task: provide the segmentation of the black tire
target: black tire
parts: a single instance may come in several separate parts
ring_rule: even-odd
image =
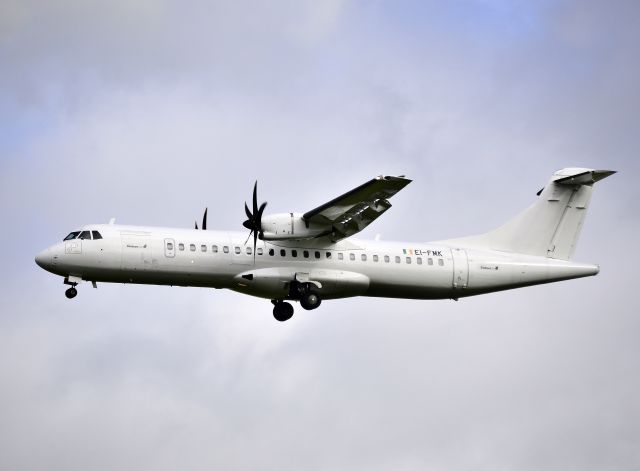
[[[303,308],[307,310],[311,310],[315,309],[321,305],[321,299],[317,292],[311,291],[304,294],[303,294],[300,300],[300,303]]]
[[[77,295],[77,291],[76,288],[72,287],[65,291],[65,295],[68,299],[72,299]]]
[[[293,316],[294,310],[293,306],[289,303],[285,302],[279,302],[275,304],[273,311],[273,315],[275,319],[281,322],[288,320]]]

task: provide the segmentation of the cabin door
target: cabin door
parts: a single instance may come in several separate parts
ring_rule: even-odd
[[[468,283],[469,268],[468,263],[468,259],[466,251],[462,249],[455,248],[451,250],[453,263],[453,276],[452,285],[454,289],[463,289],[467,287]]]

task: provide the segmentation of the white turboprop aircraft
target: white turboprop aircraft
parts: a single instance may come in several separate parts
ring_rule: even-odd
[[[555,173],[534,204],[504,225],[486,234],[436,242],[407,243],[352,240],[351,236],[361,231],[392,206],[387,200],[412,181],[401,176],[380,176],[304,214],[288,213],[262,216],[266,203],[258,206],[255,184],[253,195],[253,212],[244,204],[248,219],[243,223],[254,239],[249,245],[246,233],[206,230],[207,210],[204,215],[201,229],[160,228],[111,224],[85,226],[71,233],[62,241],[38,254],[34,260],[41,267],[64,278],[67,298],[76,297],[76,285],[83,281],[107,282],[224,288],[272,300],[274,317],[281,322],[293,316],[293,307],[287,300],[299,301],[303,309],[316,309],[322,300],[359,296],[423,299],[454,299],[497,291],[594,275],[600,271],[598,265],[570,262],[587,211],[594,183],[616,172],[581,168],[566,168]]]

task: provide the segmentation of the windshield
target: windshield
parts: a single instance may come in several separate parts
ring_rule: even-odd
[[[80,233],[80,231],[74,231],[76,232],[72,232],[62,240],[66,241],[68,240],[75,239]]]

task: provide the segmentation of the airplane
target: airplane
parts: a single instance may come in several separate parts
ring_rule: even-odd
[[[322,301],[359,296],[417,299],[453,299],[594,275],[599,272],[599,266],[571,261],[591,198],[594,183],[612,175],[615,171],[580,168],[565,168],[554,173],[533,204],[501,227],[483,234],[433,242],[390,242],[351,239],[392,207],[388,200],[412,181],[403,176],[378,176],[342,195],[305,213],[263,214],[267,202],[258,206],[257,181],[254,186],[252,209],[245,203],[246,220],[243,224],[250,233],[207,230],[207,208],[200,229],[196,221],[194,229],[117,225],[113,219],[107,224],[91,224],[72,231],[63,240],[38,254],[34,259],[40,267],[64,278],[67,299],[77,296],[76,286],[86,280],[95,287],[101,282],[221,288],[272,300],[275,320],[286,321],[292,317],[294,309],[290,301],[297,301],[306,311],[318,308]]]

